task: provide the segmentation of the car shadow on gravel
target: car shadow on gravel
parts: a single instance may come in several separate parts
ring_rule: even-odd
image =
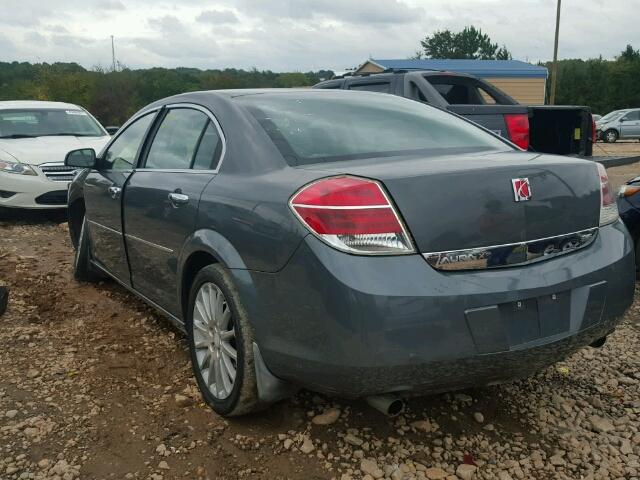
[[[19,209],[12,209],[0,207],[0,227],[16,225],[31,225],[54,224],[58,224],[67,221],[67,213],[66,209],[43,210]]]

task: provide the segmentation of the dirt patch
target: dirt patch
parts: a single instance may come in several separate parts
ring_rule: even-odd
[[[394,419],[386,418],[359,401],[351,402],[304,392],[259,414],[234,420],[223,420],[202,404],[190,370],[186,341],[164,319],[115,283],[79,284],[71,276],[72,251],[63,217],[35,214],[0,221],[0,283],[11,288],[9,310],[0,320],[0,479],[172,479],[176,478],[219,479],[356,479],[382,476],[395,479],[461,477],[471,470],[473,478],[582,478],[631,478],[640,472],[640,368],[638,306],[637,302],[622,325],[601,350],[586,349],[558,365],[527,380],[464,392],[411,400],[406,413]],[[330,408],[340,409],[339,419],[330,425],[316,425],[310,419]]]
[[[624,184],[629,180],[638,176],[640,176],[640,162],[631,164],[607,169],[608,176],[611,183],[616,193],[618,192],[620,186]]]
[[[593,156],[635,156],[640,155],[640,141],[636,140],[627,140],[623,141],[619,141],[615,143],[610,143],[598,142],[594,145],[593,152]]]

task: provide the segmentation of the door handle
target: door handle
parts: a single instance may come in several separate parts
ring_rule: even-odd
[[[114,186],[112,186],[107,189],[107,190],[109,194],[112,199],[118,199],[119,196],[121,192],[121,188]]]
[[[173,192],[168,194],[168,198],[171,204],[176,208],[189,202],[189,196],[181,193]]]

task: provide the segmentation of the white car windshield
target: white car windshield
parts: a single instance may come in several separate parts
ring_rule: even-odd
[[[9,109],[0,111],[0,138],[25,138],[47,136],[83,136],[96,137],[106,135],[98,123],[83,110],[77,109]]]

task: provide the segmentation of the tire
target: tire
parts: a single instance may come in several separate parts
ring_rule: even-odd
[[[90,250],[90,241],[88,231],[86,218],[83,218],[82,224],[78,240],[74,258],[73,269],[73,273],[74,277],[77,281],[94,283],[102,279],[103,277],[91,264],[90,260],[91,256]]]
[[[1,286],[0,287],[0,316],[1,316],[6,312],[8,304],[9,292],[8,288]]]
[[[240,302],[238,293],[227,271],[221,265],[215,264],[204,267],[196,276],[190,291],[186,322],[187,335],[193,371],[204,401],[218,414],[227,417],[239,416],[265,408],[259,404],[256,381],[253,351],[254,336],[245,310]],[[230,374],[235,368],[235,376]],[[208,301],[209,311],[205,310]],[[232,339],[229,332],[233,332]]]
[[[603,135],[603,140],[607,143],[614,143],[618,140],[619,136],[617,131],[613,129],[608,129],[610,130],[605,131]]]

